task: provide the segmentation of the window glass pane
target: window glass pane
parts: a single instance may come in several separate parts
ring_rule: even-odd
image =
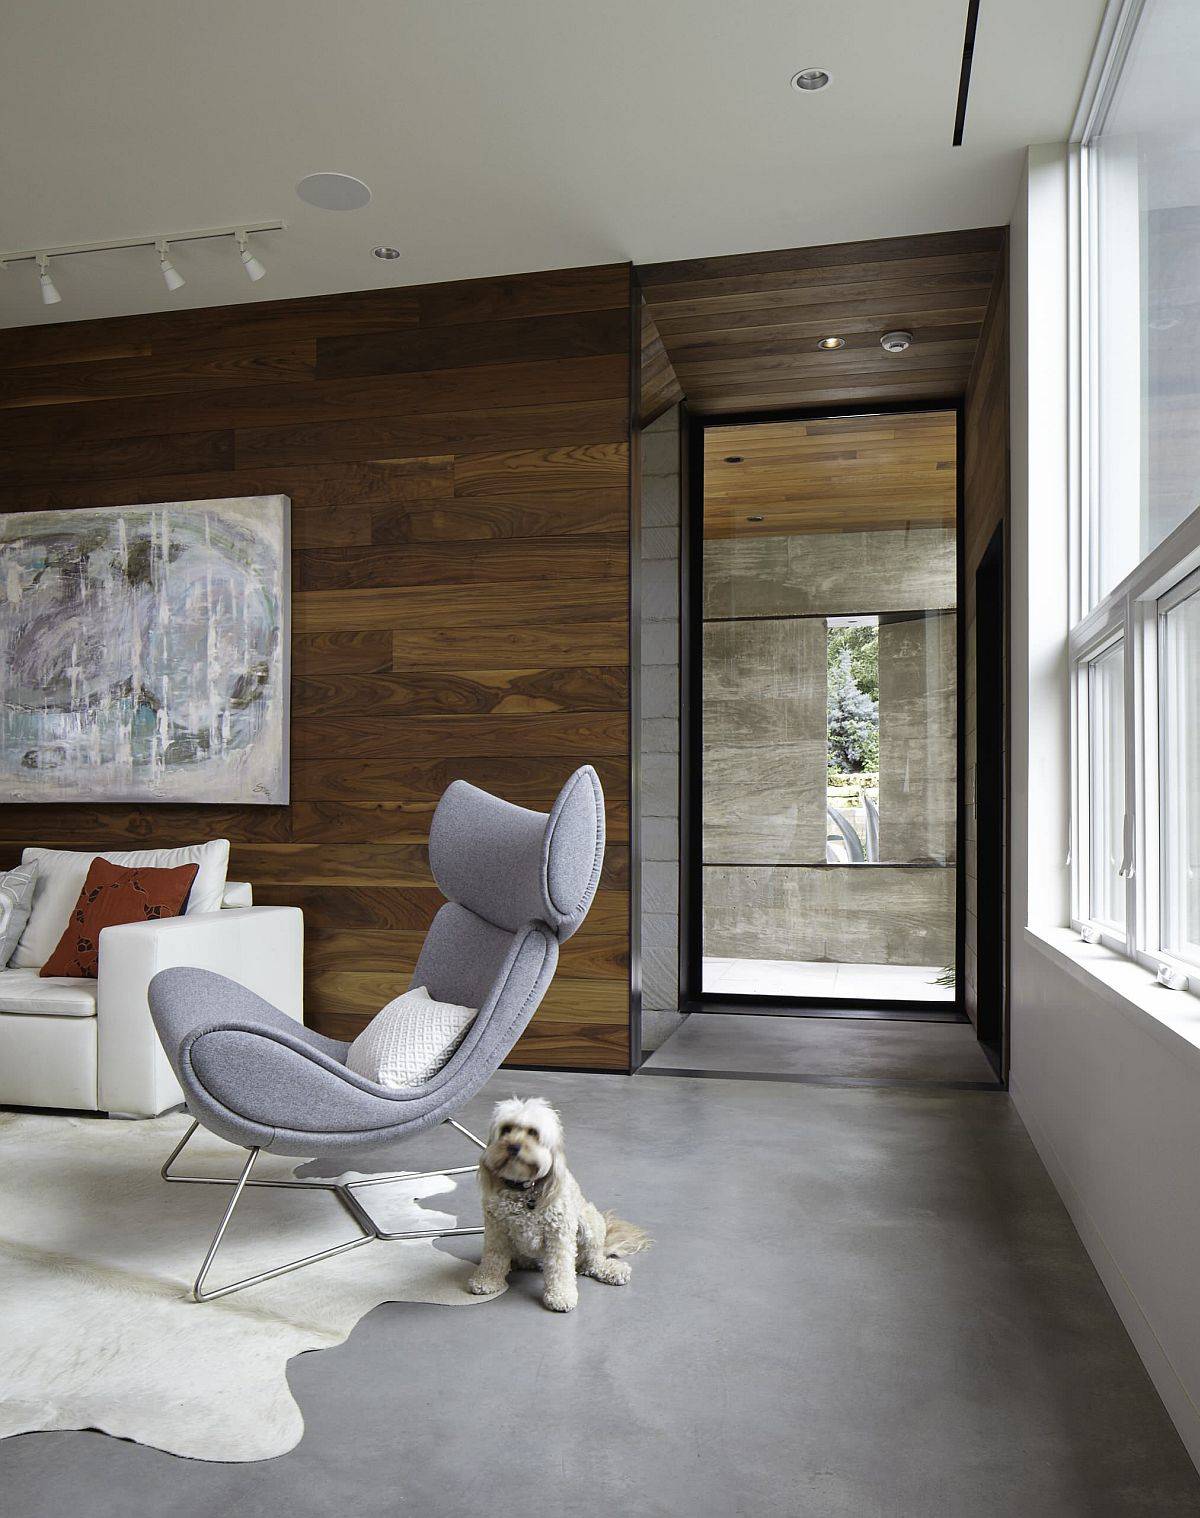
[[[1167,953],[1200,964],[1200,590],[1165,613],[1162,625],[1161,700],[1162,709],[1161,802],[1163,853],[1162,908],[1163,946]]]
[[[1096,596],[1104,596],[1200,504],[1200,88],[1200,6],[1193,0],[1148,0],[1100,136],[1090,145],[1095,243],[1095,423],[1097,478]]]
[[[1124,668],[1123,643],[1116,644],[1088,665],[1088,700],[1090,903],[1089,916],[1093,921],[1116,928],[1125,926],[1126,885],[1119,873],[1122,862],[1125,801],[1124,728]]]

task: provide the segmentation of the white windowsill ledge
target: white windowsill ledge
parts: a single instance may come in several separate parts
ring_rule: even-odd
[[[1162,987],[1147,968],[1102,945],[1085,943],[1074,929],[1059,927],[1025,927],[1025,941],[1035,947],[1087,989],[1104,997],[1128,1018],[1168,1047],[1174,1056],[1183,1055],[1194,1060],[1200,1071],[1200,997]]]

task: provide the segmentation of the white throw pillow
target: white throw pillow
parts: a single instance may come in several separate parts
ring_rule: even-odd
[[[30,915],[38,871],[37,861],[30,861],[0,875],[0,968],[7,965],[15,950]]]
[[[347,1069],[381,1085],[396,1088],[416,1087],[427,1082],[447,1063],[477,1015],[477,1009],[435,1001],[424,986],[409,990],[386,1005],[351,1044],[346,1060]]]
[[[230,841],[220,839],[186,848],[79,852],[26,847],[22,855],[22,863],[38,862],[38,873],[30,916],[10,962],[13,968],[36,968],[45,963],[61,938],[94,858],[101,857],[116,865],[170,868],[195,862],[199,867],[185,907],[185,914],[220,911],[228,865]]]

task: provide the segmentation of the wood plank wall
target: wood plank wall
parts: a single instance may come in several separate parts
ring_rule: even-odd
[[[639,266],[637,271],[650,312],[690,407],[697,413],[764,412],[800,406],[951,398],[964,393],[1004,236],[1003,227],[967,230]],[[880,348],[880,335],[896,328],[912,331],[916,340],[906,352],[892,355]],[[823,336],[842,336],[844,348],[819,352],[817,343]]]
[[[964,758],[968,771],[964,873],[965,904],[963,985],[965,1009],[974,1023],[978,1017],[977,947],[978,943],[978,889],[975,810],[970,802],[977,755],[976,744],[978,695],[975,666],[975,574],[997,527],[1004,524],[1007,574],[1007,527],[1009,516],[1009,317],[1006,249],[1002,250],[967,391],[964,415],[964,455],[963,590],[965,635],[964,700]],[[1005,924],[1005,959],[1008,938]]]
[[[258,903],[293,903],[305,909],[307,1021],[324,1032],[349,1038],[406,980],[440,898],[428,872],[425,843],[435,801],[458,775],[522,804],[545,808],[574,766],[594,762],[606,790],[610,841],[601,891],[585,928],[564,947],[557,981],[513,1057],[517,1063],[623,1069],[629,1067],[630,455],[632,353],[639,342],[628,265],[0,331],[0,510],[19,511],[283,493],[293,500],[292,804],[288,807],[122,806],[0,806],[0,865],[14,862],[23,844],[106,848],[231,838],[231,877],[252,880]]]
[[[642,296],[640,303],[641,335],[640,364],[640,397],[638,411],[638,421],[643,428],[648,427],[683,398],[683,392],[650,309]]]

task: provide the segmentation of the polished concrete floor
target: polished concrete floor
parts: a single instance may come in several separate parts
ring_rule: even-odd
[[[549,1314],[538,1304],[539,1277],[519,1275],[506,1296],[466,1313],[407,1303],[383,1306],[364,1319],[343,1347],[297,1358],[289,1373],[308,1431],[291,1455],[248,1467],[191,1462],[92,1433],[34,1434],[0,1443],[0,1508],[7,1518],[208,1518],[326,1518],[343,1514],[464,1518],[516,1513],[533,1518],[981,1518],[1172,1518],[1200,1513],[1200,1484],[1006,1096],[999,1091],[825,1086],[778,1082],[504,1072],[488,1095],[545,1093],[563,1109],[571,1158],[589,1196],[652,1228],[658,1242],[623,1290],[584,1280],[577,1313]],[[460,1161],[460,1141],[444,1130],[402,1150],[407,1165]],[[487,1121],[484,1097],[464,1114],[473,1127]]]
[[[706,1012],[693,1014],[646,1062],[644,1070],[668,1069],[736,1073],[761,1073],[798,1078],[917,1083],[996,1084],[996,1076],[969,1023],[885,1019],[825,1018]]]

